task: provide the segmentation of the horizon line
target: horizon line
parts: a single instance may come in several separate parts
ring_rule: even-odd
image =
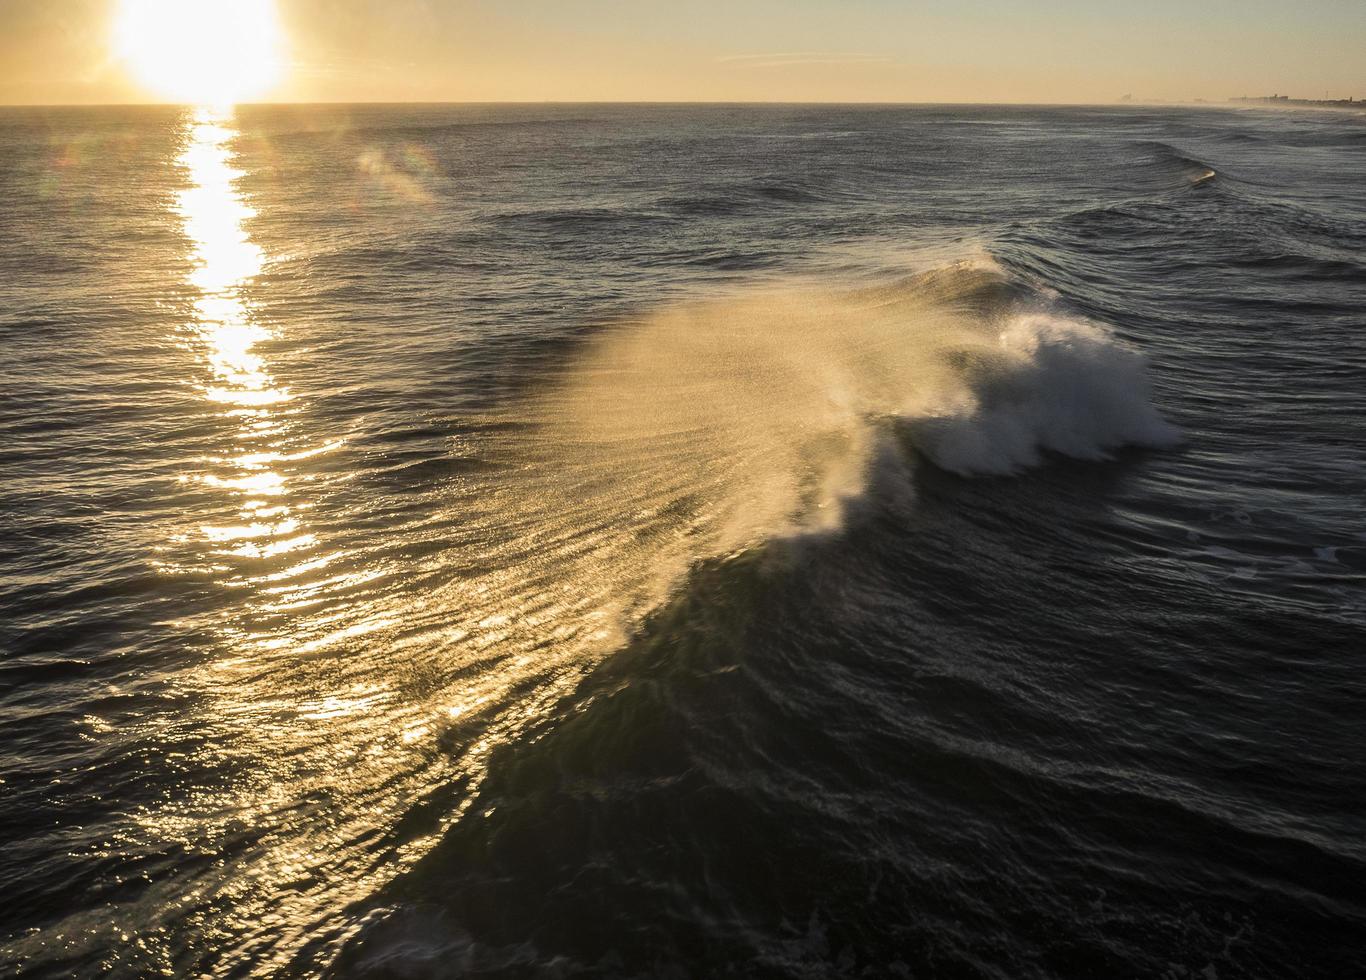
[[[1252,104],[1262,99],[1230,96],[1222,100],[1195,98],[1189,100],[1173,99],[1163,100],[1117,99],[1105,102],[1087,101],[921,100],[857,100],[763,99],[759,100],[681,99],[498,99],[406,100],[362,99],[241,101],[225,104],[233,107],[384,106],[569,105],[597,105],[682,106],[686,105],[745,106],[868,106],[877,107],[948,106],[1119,107],[1171,106],[1188,107],[1225,106],[1245,98]],[[208,103],[145,100],[113,102],[0,102],[0,108],[196,108]],[[1365,107],[1366,101],[1357,100]]]

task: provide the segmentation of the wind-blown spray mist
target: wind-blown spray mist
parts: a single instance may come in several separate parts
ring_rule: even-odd
[[[1143,356],[1116,341],[1103,327],[1062,313],[1009,282],[993,264],[965,262],[856,292],[797,285],[760,287],[725,300],[679,306],[606,333],[571,371],[564,384],[537,402],[531,415],[543,419],[539,462],[552,466],[568,498],[632,514],[684,513],[693,555],[722,553],[787,531],[827,528],[838,524],[841,501],[862,492],[875,443],[898,432],[938,465],[965,475],[1008,473],[1038,463],[1043,450],[1094,460],[1123,445],[1169,446],[1178,435],[1151,404]]]

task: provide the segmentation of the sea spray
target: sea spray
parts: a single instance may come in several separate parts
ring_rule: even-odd
[[[878,435],[890,425],[910,434],[915,447],[941,467],[967,475],[1009,473],[1038,463],[1044,450],[1095,460],[1121,445],[1167,446],[1178,436],[1152,404],[1144,357],[1097,324],[1063,313],[1052,300],[1029,293],[988,261],[962,262],[857,291],[798,284],[758,286],[748,294],[672,307],[604,332],[553,391],[538,398],[530,414],[541,420],[541,460],[553,463],[573,499],[593,498],[629,513],[687,514],[687,551],[722,553],[789,531],[837,526],[841,502],[864,491],[866,468]]]

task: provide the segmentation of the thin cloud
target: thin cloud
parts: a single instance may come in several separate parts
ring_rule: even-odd
[[[733,55],[718,57],[715,61],[747,68],[770,68],[803,65],[843,65],[889,63],[892,59],[886,56],[860,52],[777,52],[767,53]]]

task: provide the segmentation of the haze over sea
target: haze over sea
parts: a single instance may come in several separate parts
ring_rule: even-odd
[[[1360,971],[1366,923],[1366,526],[1366,115],[1250,109],[655,105],[335,106],[0,109],[0,836],[0,971],[25,976],[1351,977]]]

